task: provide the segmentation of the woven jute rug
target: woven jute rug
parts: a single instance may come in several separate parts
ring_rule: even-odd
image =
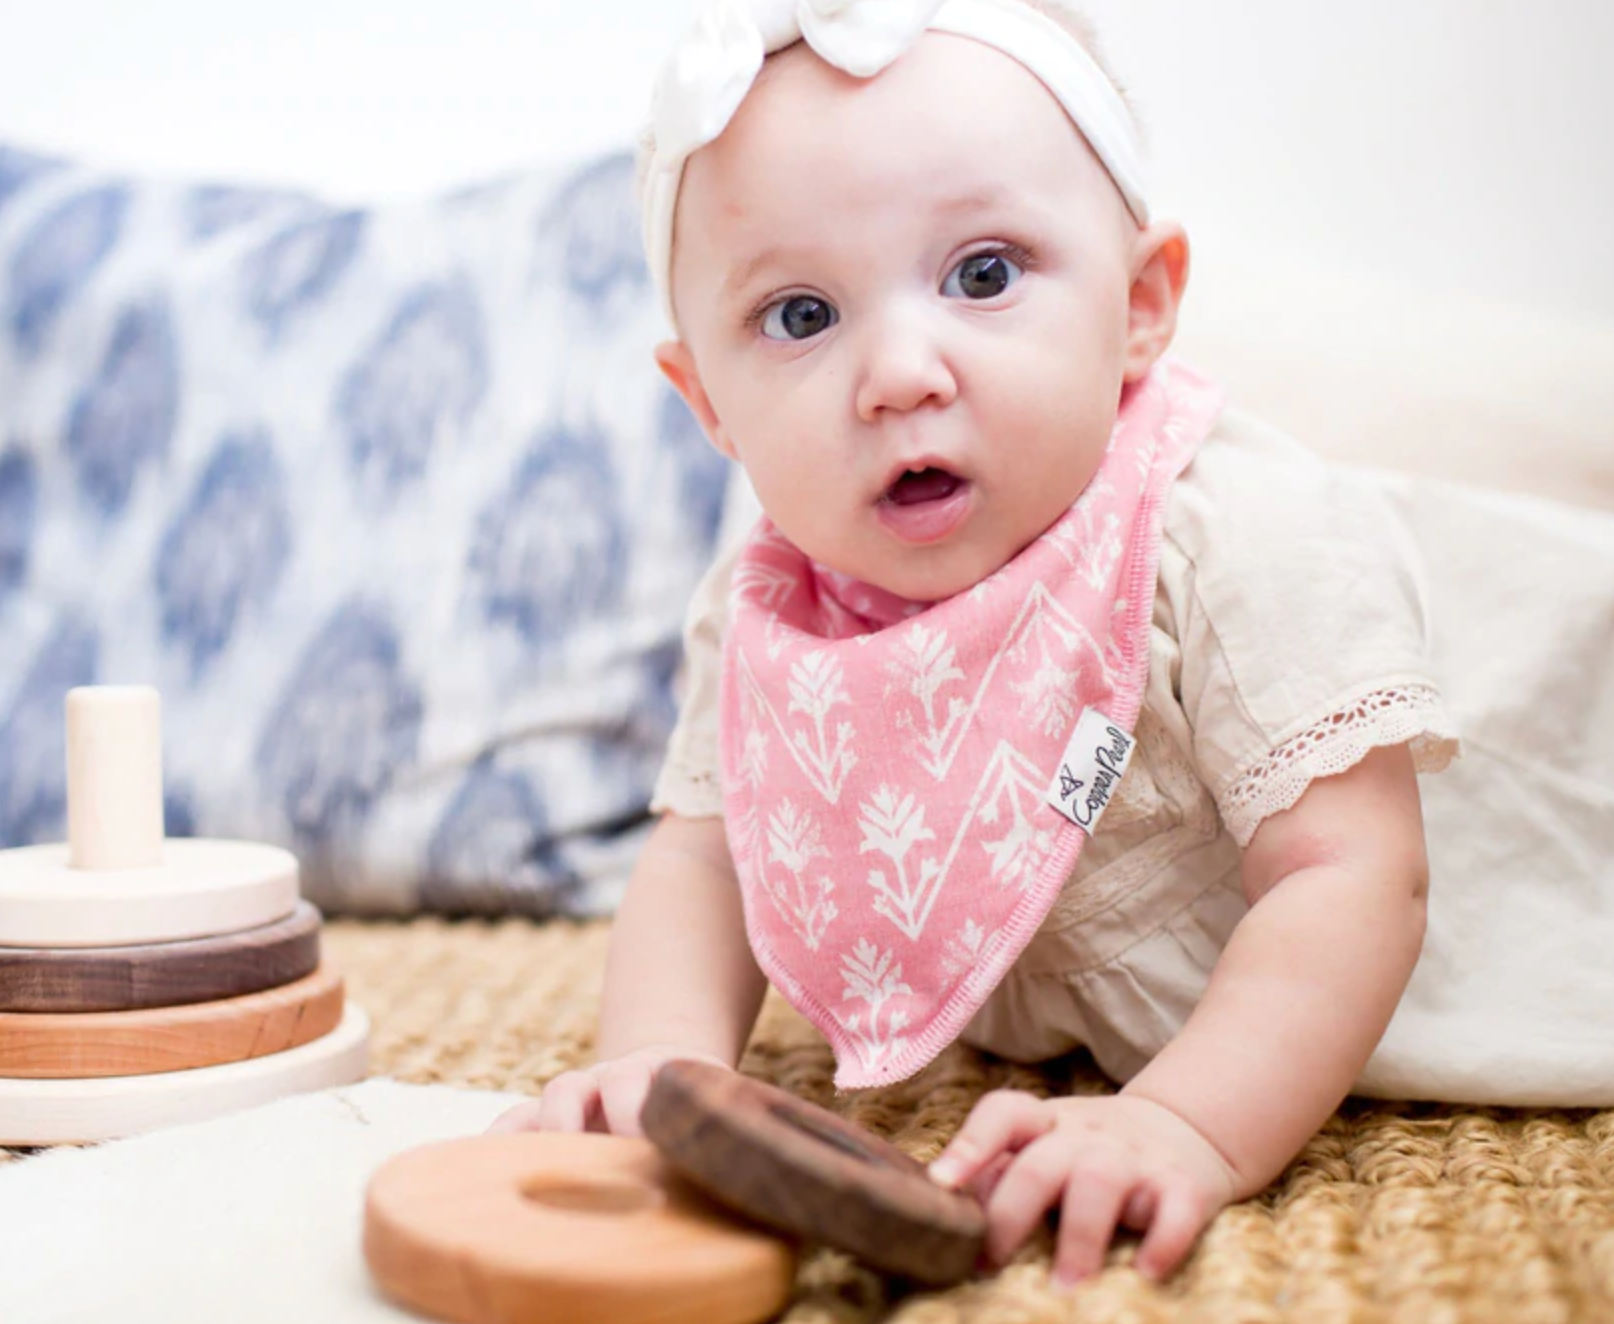
[[[1065,1295],[1048,1286],[1049,1240],[1045,1233],[1000,1274],[941,1293],[900,1296],[890,1283],[827,1250],[806,1257],[787,1324],[955,1324],[1031,1324],[1076,1320],[1086,1324],[1470,1324],[1614,1324],[1614,1112],[1565,1112],[1384,1104],[1352,1100],[1266,1194],[1221,1213],[1175,1278],[1155,1286],[1130,1269],[1131,1245],[1116,1247],[1104,1272]],[[335,921],[327,926],[326,949],[374,1020],[373,1071],[400,1079],[535,1092],[559,1072],[590,1060],[608,926],[420,919],[405,923]],[[1095,1092],[1111,1088],[1087,1059],[1066,1060],[1029,1071],[957,1047],[915,1079],[885,1091],[836,1098],[831,1085],[832,1056],[816,1033],[779,1000],[770,997],[743,1068],[856,1120],[924,1161],[936,1155],[982,1093],[993,1088]]]

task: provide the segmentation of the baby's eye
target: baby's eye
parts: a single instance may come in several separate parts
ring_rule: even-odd
[[[1004,292],[1022,273],[1021,267],[1004,254],[987,252],[974,255],[963,260],[950,272],[944,281],[941,292],[945,296],[979,300],[992,298]]]
[[[838,322],[838,313],[834,306],[823,300],[812,296],[794,296],[782,300],[766,309],[761,322],[762,333],[770,339],[785,341],[802,341],[819,334]]]

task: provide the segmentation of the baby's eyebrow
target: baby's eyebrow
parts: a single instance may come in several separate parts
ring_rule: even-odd
[[[1009,191],[997,184],[986,184],[965,192],[938,200],[935,210],[945,213],[968,213],[993,210],[1013,205],[1014,200]]]
[[[731,268],[725,277],[720,288],[720,296],[726,298],[733,296],[751,282],[760,271],[783,262],[784,250],[777,246],[769,246],[738,265]]]

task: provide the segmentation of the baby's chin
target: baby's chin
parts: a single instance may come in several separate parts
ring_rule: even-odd
[[[952,555],[939,548],[927,548],[899,557],[871,558],[871,564],[835,568],[859,581],[910,603],[930,605],[952,598],[973,588],[1012,558],[983,556],[978,549],[947,549]]]

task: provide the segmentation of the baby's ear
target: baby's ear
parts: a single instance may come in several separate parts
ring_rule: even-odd
[[[1132,286],[1130,290],[1128,335],[1124,365],[1124,380],[1129,383],[1140,380],[1165,353],[1175,334],[1179,308],[1189,273],[1189,248],[1186,233],[1178,223],[1161,221],[1153,223],[1140,232],[1134,250]]]
[[[688,406],[714,447],[730,459],[736,459],[736,453],[712,407],[699,376],[692,353],[681,340],[665,341],[656,347],[655,358],[661,370]]]

